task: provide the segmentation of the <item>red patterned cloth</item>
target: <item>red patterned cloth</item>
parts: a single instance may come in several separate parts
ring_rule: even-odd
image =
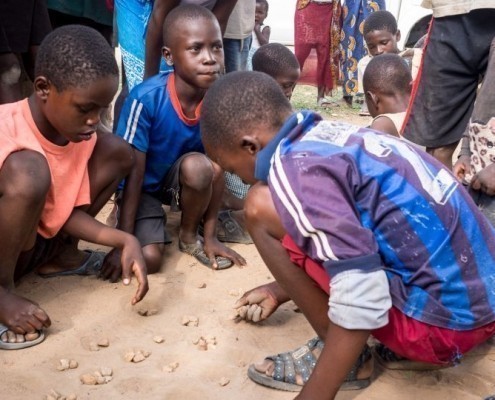
[[[332,3],[317,3],[305,0],[299,0],[296,7],[295,18],[295,54],[302,69],[302,73],[299,82],[324,87],[327,94],[336,87],[339,76],[339,68],[340,52],[339,48],[341,28],[341,5],[339,0]]]

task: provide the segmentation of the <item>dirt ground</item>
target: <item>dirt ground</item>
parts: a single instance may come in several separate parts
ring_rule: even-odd
[[[1,384],[0,398],[4,400],[41,399],[54,390],[65,396],[76,394],[78,399],[189,399],[286,400],[294,398],[294,394],[264,388],[250,381],[246,374],[247,366],[265,356],[296,348],[315,335],[311,328],[292,303],[285,304],[269,320],[259,324],[237,323],[230,319],[234,302],[243,291],[272,280],[271,276],[253,245],[232,245],[248,262],[248,266],[241,268],[236,267],[223,271],[212,271],[200,265],[191,257],[179,252],[175,241],[170,247],[161,272],[150,277],[150,292],[142,302],[132,308],[130,301],[136,286],[125,287],[120,283],[113,284],[90,277],[66,277],[43,279],[34,274],[25,277],[18,287],[18,293],[41,304],[51,317],[52,325],[43,344],[19,351],[0,351]],[[495,343],[489,343],[467,354],[460,366],[435,372],[402,372],[379,369],[376,365],[372,385],[365,390],[339,393],[338,400],[426,399],[431,400],[476,400],[495,392]],[[113,378],[109,383],[95,386],[83,385],[80,381],[81,374],[90,373],[103,367],[113,368]],[[324,113],[326,118],[339,118],[365,126],[370,119],[356,116],[356,111],[342,107]],[[131,351],[150,352],[150,356],[140,363],[127,362],[124,357]],[[298,88],[293,100],[298,108],[311,106],[302,104],[311,88]],[[79,363],[77,368],[58,372],[57,367],[60,359],[74,359]],[[194,344],[201,336],[217,342],[205,351]],[[176,238],[179,216],[173,213],[167,225]],[[184,316],[198,317],[198,326],[185,326],[181,323]],[[104,222],[110,209],[107,205],[99,218]],[[155,343],[154,336],[163,336],[164,343]],[[103,340],[108,340],[108,347],[97,346]],[[155,315],[141,316],[144,311]],[[95,245],[82,245],[95,249]]]

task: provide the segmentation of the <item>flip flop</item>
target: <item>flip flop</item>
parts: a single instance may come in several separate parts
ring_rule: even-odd
[[[238,222],[232,215],[230,210],[224,210],[218,213],[218,221],[223,231],[217,234],[218,240],[222,242],[233,243],[250,244],[254,244],[250,236],[242,227]]]
[[[204,250],[203,244],[201,240],[199,240],[195,243],[191,244],[187,244],[179,240],[179,250],[184,253],[188,254],[194,257],[202,264],[212,269],[212,265],[210,261]],[[234,263],[229,259],[224,257],[216,256],[217,266],[216,270],[220,270],[230,268]]]
[[[448,368],[452,366],[451,364],[440,365],[417,361],[410,360],[400,356],[388,348],[384,345],[380,343],[373,347],[372,352],[374,358],[381,367],[392,370],[401,370],[424,371],[436,370]]]
[[[38,338],[34,340],[30,341],[26,341],[21,343],[10,343],[3,341],[0,338],[0,349],[7,350],[17,350],[27,348],[38,344],[42,342],[45,338],[45,334],[43,330],[40,330],[39,333],[40,334]],[[0,323],[0,336],[5,332],[9,330],[10,329],[6,326]]]
[[[303,386],[296,383],[296,376],[298,375],[302,377],[304,384],[308,381],[316,364],[317,360],[312,350],[318,349],[323,350],[324,343],[317,337],[307,342],[307,344],[295,350],[265,358],[274,361],[275,365],[274,373],[272,377],[260,372],[252,364],[248,370],[248,377],[255,382],[261,385],[275,389],[294,392],[299,392]],[[360,379],[357,378],[357,373],[364,363],[371,359],[370,347],[366,346],[344,382],[341,386],[340,390],[356,390],[366,388],[370,383],[370,378]]]
[[[97,251],[85,250],[83,251],[89,254],[86,260],[76,269],[60,271],[49,273],[44,274],[38,273],[42,278],[48,278],[60,276],[80,275],[81,276],[98,275],[101,270],[106,253]]]
[[[336,101],[323,97],[324,98],[320,98],[317,102],[317,106],[322,108],[335,107],[340,107],[340,104]]]

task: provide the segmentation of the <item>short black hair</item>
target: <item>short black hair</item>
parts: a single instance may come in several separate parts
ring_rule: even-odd
[[[411,84],[412,78],[410,68],[405,60],[400,56],[396,54],[382,54],[372,58],[365,70],[363,77],[363,87],[365,92],[379,92],[386,95],[403,94],[409,94],[411,91]]]
[[[269,4],[267,0],[256,0],[256,3],[263,4],[264,4],[266,8],[266,12],[268,13],[269,9]]]
[[[254,71],[264,72],[272,77],[276,77],[283,73],[300,68],[298,61],[294,54],[285,46],[279,43],[269,43],[259,47],[254,54],[252,60],[252,66]]]
[[[176,30],[179,23],[183,24],[195,22],[200,19],[205,19],[215,21],[218,25],[218,22],[214,14],[208,9],[206,7],[193,4],[186,4],[184,5],[180,5],[174,8],[170,11],[165,19],[163,27],[163,43],[165,46],[169,46],[174,31]]]
[[[67,25],[56,29],[46,36],[39,47],[35,67],[35,76],[45,76],[59,92],[71,87],[84,87],[99,79],[109,76],[118,76],[119,72],[113,50],[103,36],[93,28],[80,25]]]
[[[389,32],[392,34],[396,34],[398,30],[397,22],[393,14],[388,11],[380,10],[372,13],[367,17],[364,23],[363,30],[363,35],[366,36],[370,32],[380,30],[384,30]]]
[[[200,123],[202,141],[213,147],[225,148],[234,144],[235,138],[255,127],[262,125],[279,129],[283,124],[286,118],[292,111],[291,105],[280,87],[274,79],[264,73],[252,71],[239,71],[229,73],[217,80],[207,91],[203,102]]]

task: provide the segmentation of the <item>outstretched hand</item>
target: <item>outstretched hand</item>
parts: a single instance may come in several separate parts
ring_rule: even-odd
[[[277,298],[276,294],[271,289],[272,284],[267,284],[255,288],[244,293],[240,299],[238,299],[234,306],[238,317],[244,320],[254,322],[258,322],[266,319],[278,308],[281,303]]]
[[[122,249],[121,259],[122,271],[122,279],[125,286],[129,285],[133,274],[135,275],[138,282],[138,288],[131,302],[134,305],[143,299],[149,289],[146,265],[142,252],[140,244],[136,238],[130,235],[130,238]]]

